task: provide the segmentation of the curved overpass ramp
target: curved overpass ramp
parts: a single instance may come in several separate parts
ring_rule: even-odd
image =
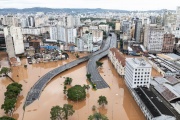
[[[28,93],[24,106],[24,108],[29,105],[40,97],[41,93],[45,87],[54,77],[63,72],[71,68],[76,66],[81,63],[86,61],[92,57],[92,56],[97,55],[105,51],[106,50],[106,46],[109,46],[109,40],[106,40],[106,41],[105,45],[101,45],[104,46],[102,49],[88,56],[86,56],[77,60],[71,62],[59,67],[52,70],[41,77],[33,86]]]
[[[109,87],[109,86],[104,80],[99,73],[96,65],[96,61],[100,60],[102,58],[108,54],[110,48],[115,47],[116,47],[116,41],[117,39],[115,34],[111,33],[113,35],[110,37],[108,37],[107,42],[104,47],[103,50],[104,48],[103,52],[101,52],[98,54],[92,55],[92,56],[89,60],[87,66],[87,71],[90,75],[91,73],[91,80],[95,85],[96,83],[96,88],[99,89],[101,89]]]

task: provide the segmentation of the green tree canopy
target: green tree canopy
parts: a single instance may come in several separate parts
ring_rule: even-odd
[[[103,63],[99,61],[96,61],[96,65],[99,67],[99,66],[102,67]]]
[[[0,72],[0,74],[4,74],[7,75],[10,71],[11,73],[11,69],[6,67],[3,67]]]
[[[64,111],[62,107],[58,106],[54,106],[52,107],[50,112],[51,116],[51,118],[50,116],[51,120],[62,120],[64,117]]]
[[[86,93],[85,88],[79,85],[76,85],[68,89],[67,94],[68,98],[71,100],[76,101],[85,99],[86,95]]]
[[[64,104],[63,109],[65,114],[64,118],[67,120],[68,118],[68,116],[72,116],[75,111],[73,110],[73,106],[69,104]]]
[[[14,118],[6,116],[2,116],[4,117],[0,117],[0,120],[16,120]]]
[[[73,115],[75,111],[73,110],[73,106],[69,104],[64,104],[63,107],[58,106],[54,106],[52,107],[50,112],[51,116],[51,118],[50,116],[51,120],[65,120],[63,119],[67,120],[69,116],[72,116]]]
[[[108,102],[106,98],[106,97],[101,95],[101,97],[100,95],[98,101],[99,105],[103,105],[104,106],[106,104],[108,104]]]
[[[89,116],[88,119],[89,120],[108,120],[108,118],[100,113],[96,113],[98,112],[94,113],[94,114]]]
[[[10,115],[11,115],[15,107],[16,101],[16,99],[14,98],[12,99],[5,99],[4,104],[2,104],[1,109],[5,109],[4,110],[6,114],[10,113]]]
[[[71,85],[72,81],[72,78],[68,77],[67,76],[64,82],[64,85]]]

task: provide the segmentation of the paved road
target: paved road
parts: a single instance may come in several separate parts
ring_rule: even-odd
[[[96,65],[96,61],[100,60],[102,58],[108,54],[110,48],[115,47],[116,47],[116,39],[117,41],[116,35],[112,33],[112,36],[107,38],[109,39],[106,40],[106,43],[102,50],[97,54],[93,55],[92,56],[89,60],[87,66],[87,71],[90,75],[91,73],[91,80],[95,85],[96,83],[96,88],[99,89],[101,89],[109,87],[109,86],[104,80],[99,73]]]
[[[40,97],[41,93],[45,87],[52,79],[53,78],[64,71],[65,71],[73,67],[77,66],[77,65],[90,59],[91,57],[96,55],[99,54],[105,50],[106,49],[104,49],[106,45],[106,48],[109,44],[110,43],[106,43],[105,46],[103,43],[102,47],[103,45],[102,49],[88,56],[86,56],[77,60],[73,61],[69,63],[54,69],[54,70],[51,71],[42,76],[33,86],[34,87],[31,87],[30,91],[29,91],[27,96],[26,99],[24,106],[24,108],[29,105]]]

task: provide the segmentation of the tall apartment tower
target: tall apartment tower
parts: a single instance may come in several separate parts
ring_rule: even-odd
[[[173,51],[175,39],[175,35],[171,34],[164,34],[164,38],[163,43],[162,52],[167,53],[172,53]]]
[[[28,19],[28,26],[31,27],[35,27],[35,20],[33,16],[29,16]]]
[[[128,58],[126,59],[125,74],[125,82],[126,84],[130,89],[140,87],[138,86],[147,87],[149,88],[150,84],[150,81],[152,66],[143,59],[141,58]]]
[[[141,32],[142,24],[142,20],[136,19],[135,22],[135,31],[134,35],[135,41],[140,42],[141,38]]]
[[[176,27],[180,27],[180,6],[178,6],[176,10],[177,19],[176,20]]]
[[[14,52],[16,55],[24,53],[24,48],[23,37],[22,32],[20,27],[16,27],[12,26],[10,28],[8,27],[4,28],[4,32],[6,44],[6,46],[10,46],[10,49],[7,49],[7,53],[12,52],[10,51],[14,51]],[[12,48],[10,44],[14,45],[13,46]]]
[[[57,27],[50,27],[50,39],[55,40],[57,40],[58,36],[58,32]]]
[[[144,44],[145,48],[149,51],[147,52],[154,53],[160,53],[162,50],[164,35],[164,29],[162,27],[158,27],[155,25],[148,25],[145,27],[144,40]]]

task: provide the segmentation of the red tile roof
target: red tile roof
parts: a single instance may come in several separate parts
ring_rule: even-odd
[[[116,59],[118,59],[119,63],[120,61],[123,67],[125,66],[125,56],[124,58],[123,53],[119,52],[120,51],[116,48],[111,48],[110,50],[113,54],[114,56],[115,54]]]

